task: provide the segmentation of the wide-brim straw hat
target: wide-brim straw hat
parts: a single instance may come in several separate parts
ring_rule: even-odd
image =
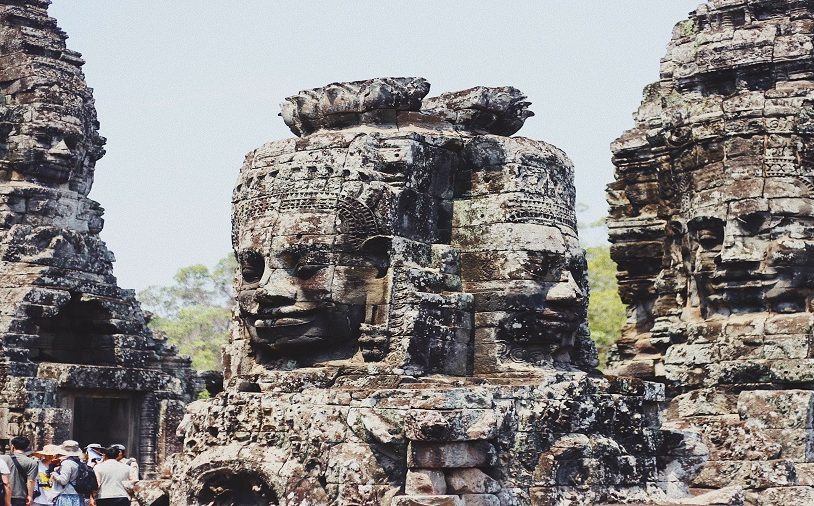
[[[62,445],[57,448],[57,455],[72,456],[80,457],[83,456],[82,450],[77,441],[71,440],[65,440]]]
[[[46,444],[42,449],[33,452],[33,456],[38,457],[49,457],[56,456],[60,448],[59,445],[51,444]]]

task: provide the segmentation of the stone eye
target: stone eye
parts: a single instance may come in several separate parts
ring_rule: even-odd
[[[250,250],[242,253],[240,256],[240,262],[241,274],[244,281],[248,283],[253,283],[257,282],[262,278],[265,268],[265,261],[262,255],[255,251]]]
[[[701,218],[693,220],[689,224],[689,228],[694,234],[699,244],[706,249],[710,249],[722,244],[724,235],[724,222],[716,218]]]
[[[736,219],[740,224],[743,230],[750,234],[757,234],[762,228],[767,221],[768,213],[762,212],[756,212],[738,216]]]
[[[308,279],[314,276],[318,271],[322,269],[323,265],[305,264],[301,264],[296,266],[294,270],[294,274],[297,278],[302,279]]]

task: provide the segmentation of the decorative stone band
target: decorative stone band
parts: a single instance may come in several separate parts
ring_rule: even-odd
[[[380,230],[375,216],[370,208],[362,202],[337,192],[301,191],[284,195],[276,193],[248,200],[236,202],[233,225],[233,242],[237,242],[234,234],[248,223],[278,213],[288,212],[297,210],[305,212],[322,213],[336,213],[338,220],[337,226],[352,236],[352,247],[360,247],[364,239],[378,234]]]
[[[565,226],[576,232],[577,226],[576,214],[573,206],[556,202],[550,197],[544,199],[531,197],[532,198],[522,198],[508,204],[507,209],[508,210],[507,219],[508,223],[526,223],[557,226]]]

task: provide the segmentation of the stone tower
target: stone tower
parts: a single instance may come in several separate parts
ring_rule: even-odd
[[[690,485],[700,489],[739,485],[756,504],[814,504],[812,486],[814,391],[814,342],[812,338],[812,297],[814,289],[814,87],[814,2],[793,0],[714,0],[701,6],[675,28],[658,82],[647,87],[633,127],[612,144],[616,181],[609,186],[611,253],[619,268],[620,291],[630,317],[609,363],[616,372],[664,382],[670,399],[667,417],[699,432],[710,451],[710,460]]]
[[[174,431],[186,403],[194,398],[197,384],[188,359],[178,357],[173,349],[151,334],[132,291],[119,288],[112,273],[113,256],[99,237],[103,224],[101,206],[87,197],[92,185],[95,163],[104,153],[91,91],[83,80],[81,55],[65,47],[66,36],[47,14],[48,0],[1,0],[0,5],[0,301],[0,333],[2,337],[0,411],[0,442],[20,433],[30,436],[37,447],[71,437],[85,443],[124,443],[141,462],[146,475],[153,474],[158,460],[175,449]]]
[[[213,399],[192,403],[182,427],[185,448],[173,460],[173,479],[162,484],[173,505],[468,505],[587,504],[659,498],[682,493],[682,472],[703,457],[675,431],[662,430],[657,417],[662,385],[631,379],[606,378],[595,371],[596,353],[585,326],[587,295],[584,254],[578,243],[574,213],[573,165],[562,151],[544,142],[512,136],[531,114],[524,96],[516,88],[476,88],[426,99],[430,84],[419,78],[387,78],[330,85],[293,95],[283,104],[282,117],[297,137],[269,143],[247,154],[233,196],[233,246],[240,265],[232,340],[224,352],[225,391]],[[141,492],[144,505],[157,499],[156,483]]]

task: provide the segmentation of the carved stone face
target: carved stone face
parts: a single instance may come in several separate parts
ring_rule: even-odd
[[[805,310],[811,278],[808,266],[814,249],[814,243],[809,239],[814,231],[814,209],[808,199],[797,195],[774,199],[754,198],[728,201],[693,212],[687,224],[687,255],[686,264],[697,289],[700,304],[705,316],[718,312],[771,311],[785,313]],[[763,177],[749,181],[755,185],[763,185]]]
[[[376,302],[376,297],[382,297],[383,273],[386,269],[387,260],[385,251],[374,251],[371,245],[377,241],[343,233],[343,221],[337,212],[312,212],[308,210],[296,209],[246,224],[238,233],[235,253],[241,267],[237,286],[240,316],[244,329],[248,332],[253,349],[261,363],[278,358],[294,358],[311,362],[352,356],[356,351],[360,325],[365,319],[367,306]]]
[[[540,246],[538,250],[518,252],[513,259],[510,275],[512,279],[506,281],[506,289],[496,300],[511,313],[499,325],[497,338],[521,345],[539,345],[548,344],[559,345],[565,342],[570,342],[586,315],[584,302],[586,289],[585,262],[582,252],[575,240],[571,241],[550,227],[538,227],[549,232],[540,234]]]
[[[38,103],[26,107],[20,106],[9,112],[12,127],[8,132],[6,140],[7,144],[4,159],[11,169],[26,176],[31,176],[43,182],[61,184],[71,181],[71,188],[84,194],[89,191],[91,182],[89,177],[95,163],[103,154],[104,139],[98,135],[96,119],[91,108],[79,109],[44,103]],[[86,114],[80,116],[80,109]]]

